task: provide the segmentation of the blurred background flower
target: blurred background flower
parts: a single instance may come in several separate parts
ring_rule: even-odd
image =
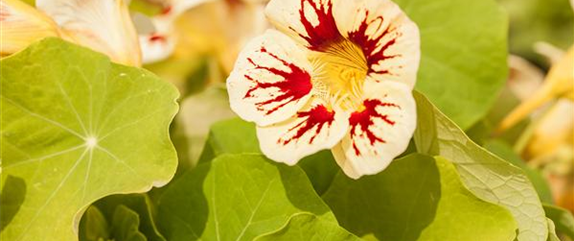
[[[264,9],[268,0],[133,0],[131,4],[135,20],[139,33],[145,67],[177,86],[182,94],[181,109],[172,128],[173,141],[182,149],[186,149],[180,155],[182,169],[193,166],[201,153],[211,125],[220,120],[232,118],[236,115],[231,111],[224,82],[234,66],[236,57],[247,41],[260,34],[270,26],[264,15]]]
[[[505,141],[524,161],[529,167],[537,171],[545,178],[552,193],[551,199],[558,205],[574,211],[574,65],[574,6],[574,1],[560,0],[498,0],[508,12],[510,19],[509,48],[512,55],[509,59],[509,77],[506,88],[501,94],[498,102],[491,111],[488,119],[471,130],[470,134],[483,132],[493,134],[486,137],[477,137],[477,140],[497,139]]]

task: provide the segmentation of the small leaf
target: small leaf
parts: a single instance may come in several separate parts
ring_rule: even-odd
[[[555,225],[557,232],[566,235],[571,239],[574,240],[574,217],[571,212],[567,210],[560,207],[544,204],[544,208],[547,217],[551,219]]]
[[[139,231],[139,225],[140,223],[138,214],[124,205],[118,205],[115,210],[112,221],[111,230],[113,240],[132,241],[147,241],[146,237]]]
[[[251,240],[260,235],[275,231],[283,227],[293,215],[300,213],[311,213],[318,216],[322,220],[336,224],[334,217],[328,208],[314,192],[304,173],[298,167],[288,167],[282,164],[274,163],[257,154],[243,154],[241,155],[223,155],[208,163],[203,164],[185,174],[165,192],[159,202],[158,216],[160,229],[167,239],[171,241],[187,240]]]
[[[552,220],[551,219],[547,219],[548,225],[548,237],[547,241],[560,241],[560,240],[557,235],[555,230],[555,226]]]
[[[113,216],[118,206],[123,205],[136,213],[139,217],[139,229],[146,237],[150,241],[166,241],[164,237],[160,233],[157,228],[155,219],[154,218],[155,212],[155,207],[149,197],[145,194],[130,194],[128,195],[114,195],[106,197],[96,202],[92,207],[97,207],[103,214],[107,220],[113,220]],[[86,221],[87,215],[82,216],[82,222]],[[84,232],[82,228],[80,228],[80,233]]]
[[[155,186],[163,186],[173,177],[177,163],[176,151],[169,139],[168,127],[178,109],[176,101],[178,94],[174,87],[145,70],[114,64],[105,56],[58,39],[46,39],[13,56],[1,60],[1,136],[2,182],[10,175],[23,179],[26,186],[25,198],[19,210],[0,235],[3,240],[37,240],[39,236],[46,240],[76,240],[79,220],[84,209],[91,203],[105,196],[116,193],[144,192]]]
[[[292,217],[287,225],[280,230],[268,235],[261,236],[255,239],[257,241],[290,241],[294,240],[317,241],[360,241],[360,239],[339,226],[335,223],[325,221],[312,214],[302,213]]]
[[[414,138],[419,152],[432,155],[440,155],[453,163],[458,171],[464,185],[476,196],[486,201],[503,206],[511,212],[518,225],[518,241],[540,240],[545,241],[547,237],[547,223],[541,203],[531,182],[521,169],[497,157],[471,141],[458,127],[436,108],[421,93],[415,93],[418,111],[418,123]]]
[[[482,201],[469,192],[462,184],[452,164],[440,158],[436,162],[432,157],[416,154],[412,154],[392,162],[386,170],[376,175],[364,177],[356,181],[348,178],[344,174],[339,173],[328,191],[323,195],[323,199],[331,208],[342,226],[357,235],[374,240],[413,241],[417,240],[466,241],[502,241],[511,240],[515,235],[516,226],[509,212],[502,207]]]
[[[79,241],[97,241],[101,239],[107,240],[111,238],[110,237],[109,225],[105,217],[97,207],[90,206],[85,213],[82,220],[80,224],[80,230]]]

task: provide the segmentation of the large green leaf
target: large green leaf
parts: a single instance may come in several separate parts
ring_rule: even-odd
[[[214,157],[224,154],[261,153],[258,140],[256,135],[255,125],[237,118],[219,122],[213,125],[210,131],[208,139],[199,162],[211,161]],[[324,150],[302,159],[298,164],[305,172],[311,181],[316,192],[320,195],[326,191],[339,169],[330,150]]]
[[[488,150],[516,166],[521,168],[532,183],[538,194],[542,202],[549,203],[553,203],[552,193],[551,192],[547,182],[540,172],[527,166],[520,156],[514,152],[510,146],[504,142],[497,140],[490,140],[483,146]]]
[[[155,186],[163,186],[171,179],[176,169],[177,161],[175,150],[169,139],[168,127],[178,108],[175,101],[179,94],[174,87],[145,70],[114,64],[105,56],[57,39],[47,39],[31,46],[27,50],[1,61],[1,138],[2,182],[10,176],[22,179],[26,186],[24,200],[18,211],[4,228],[1,235],[2,239],[17,240],[75,240],[79,221],[82,213],[90,203],[110,194],[121,193],[144,192]],[[9,187],[3,186],[2,195],[12,195],[4,192]]]
[[[496,99],[498,93],[506,79],[507,71],[506,63],[507,51],[507,17],[494,0],[476,0],[472,1],[458,0],[394,0],[419,27],[421,35],[421,62],[416,89],[424,93],[448,116],[463,129],[467,129],[484,116],[488,111]]]
[[[260,235],[275,231],[285,226],[292,216],[301,213],[312,213],[326,221],[336,223],[333,215],[328,208],[315,193],[304,172],[297,168],[271,162],[259,154],[250,154],[232,155],[226,154],[216,158],[212,161],[201,165],[185,174],[172,185],[168,189],[161,197],[158,210],[159,226],[166,239],[171,241],[186,240],[251,240]]]
[[[339,226],[335,223],[322,220],[316,216],[311,214],[304,213],[293,216],[287,225],[280,230],[271,234],[265,235],[255,239],[257,241],[291,241],[295,240],[316,241],[360,241],[360,239]]]
[[[139,230],[140,221],[138,213],[134,211],[123,205],[117,206],[113,215],[111,229],[111,235],[113,238],[113,240],[132,241],[147,241],[146,236],[142,233]]]
[[[418,124],[414,136],[418,152],[433,155],[439,155],[451,161],[456,167],[465,186],[476,196],[486,201],[506,207],[513,215],[518,225],[518,241],[540,240],[545,241],[547,237],[548,228],[541,202],[531,182],[521,169],[499,158],[473,142],[458,127],[436,108],[421,94],[415,92],[415,98],[417,102],[418,116]]]
[[[207,162],[220,155],[225,154],[259,153],[261,153],[258,140],[255,133],[256,129],[254,124],[242,120],[238,118],[222,121],[216,123],[211,127],[206,144],[205,145],[199,161],[200,163]]]
[[[322,197],[331,208],[342,226],[359,236],[368,236],[377,240],[402,241],[427,240],[456,241],[512,240],[515,235],[516,226],[509,212],[503,208],[478,199],[462,186],[461,182],[452,164],[442,159],[435,160],[431,157],[415,154],[393,161],[389,167],[383,172],[373,176],[368,176],[355,181],[339,172],[329,190]]]

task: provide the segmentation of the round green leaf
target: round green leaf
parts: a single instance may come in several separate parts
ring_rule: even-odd
[[[303,213],[298,215],[293,216],[287,225],[280,230],[273,233],[256,238],[255,241],[290,241],[294,240],[317,241],[360,241],[360,239],[339,226],[335,223],[322,220],[316,216],[311,214]]]
[[[159,202],[158,217],[158,225],[162,233],[169,241],[210,240],[252,240],[257,236],[269,233],[280,229],[286,225],[292,216],[301,213],[311,213],[328,222],[336,223],[334,216],[329,209],[315,193],[305,174],[301,169],[271,162],[259,154],[246,154],[234,155],[224,154],[207,163],[202,164],[182,176],[164,193]]]
[[[79,221],[82,213],[91,202],[108,195],[118,193],[144,192],[155,186],[163,186],[171,179],[176,169],[177,161],[175,150],[168,137],[168,127],[178,108],[175,101],[179,94],[174,87],[144,70],[111,63],[107,57],[84,48],[56,39],[46,39],[15,55],[1,61],[1,138],[2,182],[12,176],[23,180],[25,184],[24,200],[10,222],[3,228],[1,236],[3,240],[38,240],[39,236],[44,240],[76,240]],[[3,186],[3,195],[13,195],[4,191],[10,187]]]
[[[540,200],[536,191],[524,171],[508,162],[494,155],[470,140],[465,133],[435,107],[421,93],[415,93],[418,113],[418,122],[414,137],[417,149],[421,153],[433,155],[439,155],[447,159],[455,165],[463,183],[472,193],[481,199],[507,208],[512,214],[517,223],[518,231],[517,241],[545,241],[548,235],[548,226]]]
[[[507,17],[494,0],[477,0],[473,1],[461,0],[394,0],[418,26],[421,34],[421,61],[416,89],[422,92],[450,118],[463,129],[469,128],[486,114],[494,102],[506,79],[507,73],[507,37],[508,25]]]
[[[341,173],[337,175],[330,188],[322,197],[331,208],[342,226],[360,237],[369,237],[373,240],[392,241],[430,241],[434,240],[449,241],[485,241],[503,241],[512,240],[515,235],[516,224],[508,211],[501,207],[478,199],[463,186],[453,165],[444,160],[417,154],[413,154],[394,161],[385,171],[373,176],[369,176],[356,180],[350,179]]]

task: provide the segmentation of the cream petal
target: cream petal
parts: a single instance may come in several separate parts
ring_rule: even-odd
[[[227,87],[229,92],[231,107],[239,116],[245,120],[254,122],[261,127],[283,121],[290,118],[306,104],[311,96],[312,89],[311,74],[311,65],[307,59],[305,49],[298,46],[286,36],[278,31],[268,30],[266,33],[252,40],[243,50],[240,54],[234,68],[227,81]]]
[[[329,149],[336,145],[343,137],[346,134],[349,127],[348,116],[344,111],[328,109],[327,104],[318,98],[312,98],[306,106],[289,119],[280,123],[265,127],[257,127],[257,134],[261,149],[266,156],[275,161],[285,163],[289,165],[295,165],[298,161],[304,157],[325,149]]]
[[[343,36],[358,45],[362,49],[369,68],[368,74],[378,81],[390,80],[409,85],[413,89],[415,84],[420,60],[420,35],[417,25],[402,11],[398,5],[389,0],[355,0],[351,1],[339,0],[334,2],[333,14],[339,30]]]
[[[55,37],[59,36],[58,27],[54,21],[42,13],[25,3],[19,0],[0,0],[0,22],[2,27],[0,29],[0,40],[2,44],[0,46],[0,54],[5,55],[12,54],[25,48],[33,42],[46,37]]]
[[[337,28],[333,14],[333,0],[271,0],[267,6],[266,11],[266,16],[276,28],[292,37],[302,44],[313,50],[317,50],[325,44],[333,40],[339,39],[341,36]]]
[[[37,7],[55,20],[61,28],[67,31],[77,43],[108,55],[113,61],[124,64],[135,66],[141,66],[141,55],[138,37],[134,27],[126,4],[121,0],[36,0]]]
[[[144,64],[148,64],[157,62],[163,60],[167,59],[172,54],[174,50],[175,44],[173,37],[168,35],[164,35],[157,33],[151,33],[153,34],[141,35],[139,37],[139,41],[141,46],[142,56],[142,60]]]
[[[349,177],[356,179],[364,175],[370,175],[378,173],[386,168],[394,158],[405,151],[414,132],[416,125],[416,105],[410,89],[407,85],[388,81],[378,83],[372,80],[367,80],[364,96],[363,109],[351,113],[349,120],[349,131],[339,144],[333,150],[334,157],[338,164]]]

